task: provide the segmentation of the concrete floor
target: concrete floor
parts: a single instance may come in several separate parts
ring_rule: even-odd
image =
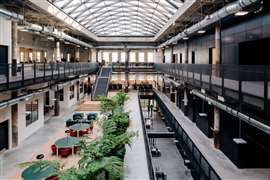
[[[35,133],[24,141],[17,147],[2,154],[1,168],[0,175],[0,180],[13,180],[14,175],[19,171],[20,171],[19,164],[25,162],[32,160],[32,158],[36,155],[41,153],[41,147],[43,147],[48,141],[55,140],[55,136],[59,130],[64,128],[65,126],[65,120],[69,118],[73,112],[73,110],[78,106],[73,106],[75,107],[71,107],[72,111],[69,109],[62,110],[60,116],[51,118],[47,121],[46,121],[44,126],[41,128]]]
[[[155,169],[157,168],[164,172],[167,176],[167,180],[191,180],[193,179],[191,175],[189,170],[185,167],[183,159],[178,150],[173,140],[175,139],[167,138],[155,138],[155,142],[156,146],[161,152],[161,157],[153,157],[153,165]],[[151,129],[146,130],[149,132],[168,132],[167,128],[165,124],[161,119],[161,118],[158,113],[154,112],[153,113],[153,123]],[[146,108],[144,111],[144,115],[147,117],[148,114]]]

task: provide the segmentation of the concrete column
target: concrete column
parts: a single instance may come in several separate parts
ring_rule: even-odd
[[[92,57],[91,49],[89,49],[88,52],[88,61],[93,62]]]
[[[174,46],[171,46],[170,57],[171,55],[171,64],[173,61],[173,52]]]
[[[188,102],[187,91],[185,88],[184,93],[184,99],[183,100],[184,104],[183,102],[184,106],[184,113],[187,117],[188,111]]]
[[[162,63],[165,63],[165,48],[161,50],[162,52]]]
[[[12,62],[13,60],[15,64],[15,62],[18,63],[19,63],[19,56],[18,41],[18,33],[17,22],[12,21]]]
[[[12,148],[17,147],[18,143],[18,104],[16,104],[11,106],[11,119],[12,123],[11,121],[12,127]],[[11,97],[14,98],[18,96],[18,92],[16,91],[15,91],[11,93]]]
[[[98,56],[99,57],[100,50],[97,49],[96,52],[96,62],[99,62]]]
[[[60,45],[60,41],[57,41],[56,44],[56,61],[61,62],[61,54]]]
[[[119,50],[117,51],[118,55],[118,62],[121,62],[121,51]]]
[[[135,54],[135,61],[136,63],[139,62],[139,53],[136,49]]]
[[[126,55],[125,62],[125,67],[126,65],[125,72],[125,85],[124,86],[125,92],[128,92],[129,84],[129,68],[128,70],[129,62],[130,50],[126,49],[125,50],[126,53],[124,54]]]
[[[76,61],[80,61],[80,47],[76,47],[75,58]]]
[[[144,62],[147,63],[148,61],[148,51],[146,49],[144,52]]]
[[[185,64],[188,64],[189,58],[189,44],[187,40],[186,42],[185,55]]]
[[[113,63],[112,62],[112,52],[110,50],[109,55],[109,64]]]
[[[219,76],[220,74],[219,69],[219,65],[221,61],[221,34],[220,23],[216,23],[215,28],[215,41],[216,55],[215,60],[216,58],[216,62],[215,62],[217,65],[214,72],[216,76]],[[219,149],[220,147],[220,110],[216,107],[214,107],[214,128],[213,132],[214,142],[214,147]]]

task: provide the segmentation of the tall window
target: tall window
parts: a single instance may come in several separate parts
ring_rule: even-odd
[[[151,63],[155,62],[154,61],[154,56],[153,52],[148,52],[147,54],[148,58],[148,62]]]
[[[80,82],[80,87],[79,85],[80,93],[84,93],[83,92],[84,85],[83,82]]]
[[[20,53],[20,61],[23,62],[24,62],[24,52],[22,50]]]
[[[130,56],[129,61],[132,62],[136,62],[136,53],[134,52],[130,52]]]
[[[26,116],[26,126],[27,126],[38,120],[38,100],[36,100],[26,103],[25,118]]]
[[[29,62],[33,62],[33,53],[31,52],[29,52]]]
[[[109,62],[109,52],[103,52],[103,59],[105,62]]]
[[[41,58],[41,54],[39,50],[37,53],[37,60],[36,58],[37,62],[40,62]]]
[[[121,60],[119,61],[124,62],[125,62],[126,57],[126,53],[125,52],[121,52]]]
[[[144,56],[144,52],[139,52],[139,58],[138,62],[144,62],[145,61]]]
[[[116,52],[112,52],[112,62],[117,62],[118,60],[118,53]]]
[[[75,94],[75,92],[74,85],[73,85],[71,86],[70,87],[70,99],[73,99]]]

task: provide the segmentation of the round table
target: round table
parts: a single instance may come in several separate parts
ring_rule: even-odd
[[[57,174],[57,168],[51,165],[47,165],[42,167],[35,165],[31,165],[22,172],[21,177],[25,180],[42,180],[46,178],[50,177],[56,174]]]
[[[69,127],[69,129],[77,132],[77,137],[79,137],[79,131],[81,131],[85,130],[90,127],[90,125],[86,123],[78,123],[76,124],[75,124]]]
[[[72,155],[73,153],[74,148],[73,148],[79,141],[80,140],[75,137],[68,136],[57,140],[55,143],[57,149],[56,153],[57,151],[57,156],[58,154],[58,149],[61,148],[72,148]]]

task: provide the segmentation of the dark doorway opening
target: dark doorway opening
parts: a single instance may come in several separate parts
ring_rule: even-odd
[[[270,65],[270,62],[268,58],[266,57],[269,57],[269,50],[270,38],[267,38],[265,39],[250,41],[239,43],[239,65]]]
[[[0,151],[6,149],[8,149],[8,143],[9,145],[8,136],[8,128],[9,130],[8,120],[5,121],[1,123],[0,124]]]
[[[195,51],[192,51],[192,58],[191,56],[192,60],[191,58],[192,62],[190,63],[195,64]]]
[[[180,62],[182,65],[183,61],[182,58],[182,54],[181,52],[179,58],[180,58]]]
[[[1,64],[0,69],[0,74],[6,74],[6,72],[7,72],[5,67],[4,65],[8,63],[8,46],[6,46],[0,45],[0,66]]]
[[[176,63],[176,54],[173,54],[172,61],[172,63]]]

